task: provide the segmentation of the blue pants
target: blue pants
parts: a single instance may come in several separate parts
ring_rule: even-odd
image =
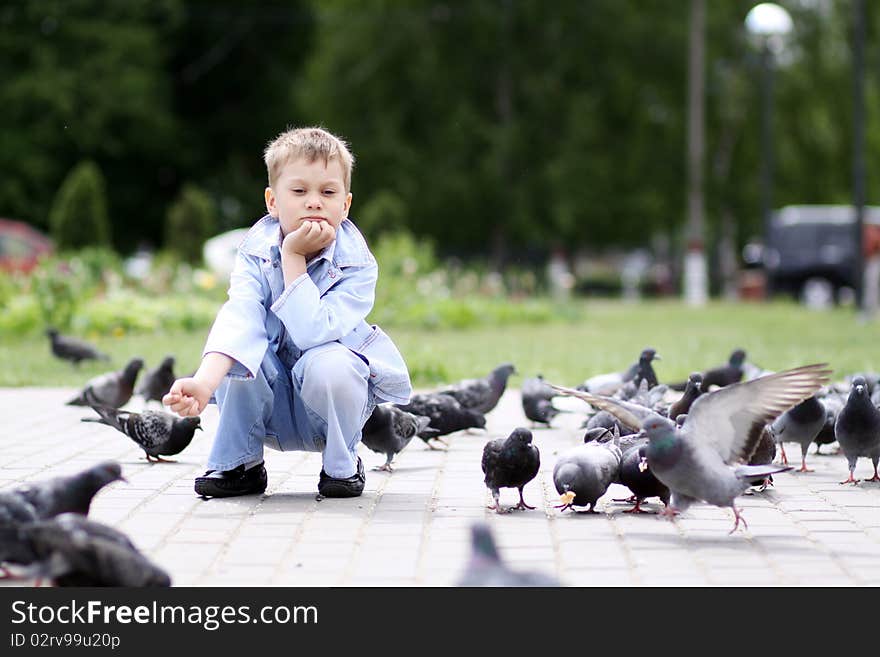
[[[219,426],[208,461],[208,469],[224,471],[262,459],[264,446],[281,451],[322,451],[324,471],[331,477],[345,478],[357,473],[357,449],[364,423],[377,403],[369,385],[370,368],[359,356],[339,343],[332,342],[304,351],[291,370],[287,368],[271,348],[267,350],[256,377],[250,380],[227,376],[215,392],[214,398],[220,410]]]

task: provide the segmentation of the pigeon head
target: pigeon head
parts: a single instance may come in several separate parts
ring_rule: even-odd
[[[689,375],[688,379],[690,383],[694,384],[699,389],[702,383],[703,379],[701,372],[694,372]]]
[[[642,423],[642,432],[646,436],[653,442],[656,440],[662,440],[675,433],[676,427],[675,423],[667,418],[662,417],[658,415],[651,415]]]
[[[651,348],[646,348],[641,352],[639,361],[642,362],[649,363],[654,360],[662,360],[660,356],[656,353],[655,349]]]
[[[464,412],[468,413],[471,417],[473,423],[472,428],[485,428],[486,424],[486,420],[485,415],[479,412],[466,409],[463,409]]]
[[[525,428],[519,427],[512,432],[507,439],[524,445],[531,444],[533,436],[531,431]]]
[[[859,397],[867,396],[868,392],[868,388],[866,378],[860,375],[856,375],[858,376],[853,377],[852,382],[851,395],[855,395]]]
[[[139,371],[144,367],[144,360],[141,358],[132,358],[125,367],[124,374],[127,377],[132,376],[136,376]]]
[[[493,537],[488,525],[484,523],[474,523],[471,528],[472,560],[480,562],[487,562],[500,563],[500,555]]]
[[[746,356],[745,350],[740,349],[735,349],[731,354],[729,358],[729,364],[736,367],[741,367],[745,360]]]
[[[50,327],[46,329],[45,333],[48,337],[54,341],[59,336],[59,332],[56,328],[52,327]]]
[[[194,432],[196,429],[203,430],[203,428],[201,425],[201,419],[198,415],[193,417],[188,417],[179,419],[178,421],[181,425]]]
[[[586,431],[583,438],[584,443],[586,443],[600,440],[602,438],[607,434],[611,434],[611,432],[608,428],[602,427],[594,427]]]
[[[89,511],[93,496],[106,485],[119,480],[126,481],[122,474],[121,464],[114,461],[105,461],[81,472],[71,478],[69,488],[66,492],[66,499],[62,511],[70,511],[87,515]]]
[[[681,413],[683,414],[679,414],[675,419],[675,422],[676,426],[681,427],[684,423],[687,417],[687,413]]]
[[[115,461],[105,461],[94,466],[83,472],[84,478],[98,485],[98,489],[114,481],[127,481],[122,474],[122,469],[120,464]]]
[[[168,371],[172,370],[175,363],[175,357],[170,355],[164,358],[160,366],[160,369]]]

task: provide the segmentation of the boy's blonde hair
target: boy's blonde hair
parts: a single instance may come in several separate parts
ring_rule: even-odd
[[[351,174],[354,163],[354,158],[344,141],[320,127],[307,127],[287,130],[270,142],[264,152],[264,159],[267,169],[270,186],[274,186],[283,167],[288,161],[302,157],[310,163],[320,159],[326,164],[336,157],[342,166],[345,191],[350,191]]]

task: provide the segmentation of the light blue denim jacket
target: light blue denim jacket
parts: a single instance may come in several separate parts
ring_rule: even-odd
[[[400,353],[388,335],[377,326],[368,324],[365,319],[373,307],[378,273],[378,266],[362,235],[351,221],[346,218],[338,227],[335,241],[307,263],[307,271],[285,287],[280,255],[281,233],[279,220],[267,214],[254,224],[239,245],[226,303],[220,309],[209,334],[203,353],[220,352],[237,361],[227,376],[253,378],[260,367],[268,347],[275,350],[283,363],[291,369],[304,350],[332,341],[338,341],[363,358],[370,368],[371,388],[379,401],[407,403],[412,390],[407,367]]]

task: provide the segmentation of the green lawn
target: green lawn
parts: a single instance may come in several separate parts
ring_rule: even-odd
[[[582,319],[576,322],[558,322],[456,330],[420,330],[385,327],[403,352],[417,387],[429,387],[437,383],[482,375],[501,362],[514,362],[519,373],[510,383],[516,387],[523,377],[541,373],[550,381],[574,385],[591,375],[624,368],[636,360],[641,349],[652,345],[664,359],[654,366],[661,382],[682,379],[691,371],[722,363],[736,346],[746,349],[750,361],[775,370],[816,362],[829,362],[838,378],[857,371],[879,370],[878,322],[860,323],[852,310],[809,311],[790,303],[756,304],[714,303],[704,309],[691,309],[677,302],[651,302],[635,305],[606,301],[582,301]],[[107,363],[85,363],[78,369],[51,356],[46,337],[5,339],[0,347],[0,386],[74,386],[109,368]],[[178,361],[176,371],[182,375],[196,368],[207,331],[190,333],[137,334],[114,337],[85,336],[113,357],[112,367],[119,367],[132,355],[144,357],[148,367],[154,367],[165,354],[174,354]]]

